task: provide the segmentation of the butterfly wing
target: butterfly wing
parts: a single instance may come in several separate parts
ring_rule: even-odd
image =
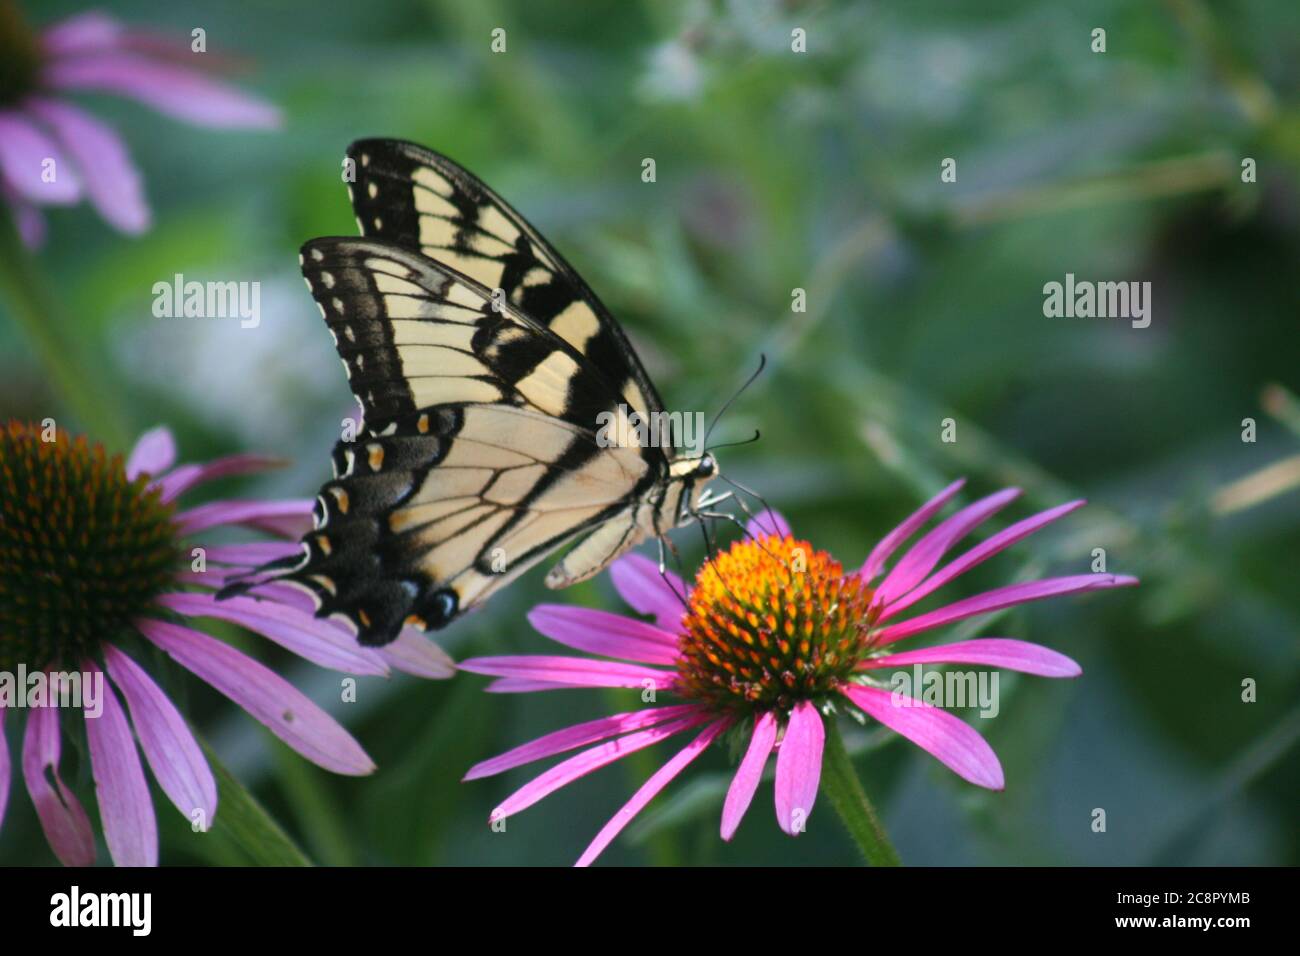
[[[353,161],[357,181],[349,187],[357,223],[365,236],[385,239],[416,250],[491,289],[500,289],[508,303],[571,344],[611,380],[629,408],[644,413],[662,411],[662,401],[619,325],[581,277],[523,217],[479,179],[448,158],[413,143],[387,139],[370,139],[353,142],[346,155]]]
[[[335,450],[335,479],[323,487],[317,503],[317,529],[304,540],[304,556],[286,577],[314,594],[321,614],[338,615],[355,627],[362,643],[386,644],[406,622],[440,628],[556,549],[624,512],[667,473],[667,459],[660,449],[607,446],[597,440],[597,422],[624,400],[614,384],[574,346],[471,279],[413,250],[379,239],[325,238],[303,246],[303,273],[330,329],[353,390],[365,413],[366,428],[356,442],[340,442]]]
[[[368,431],[379,433],[395,418],[443,404],[473,402],[514,404],[564,419],[579,428],[595,431],[599,413],[615,408],[621,399],[611,379],[579,350],[513,306],[493,300],[492,291],[450,267],[390,242],[370,239],[325,238],[308,241],[301,253],[303,275],[336,342],[351,388],[362,406]]]

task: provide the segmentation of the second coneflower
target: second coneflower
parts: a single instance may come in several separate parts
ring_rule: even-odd
[[[948,487],[881,540],[859,570],[847,572],[831,556],[794,537],[783,519],[770,512],[750,524],[750,535],[706,565],[689,591],[671,575],[665,580],[651,561],[634,555],[613,566],[613,582],[629,605],[655,623],[584,608],[542,604],[529,615],[534,627],[552,640],[595,656],[521,656],[476,658],[463,662],[460,669],[496,677],[489,691],[522,692],[578,687],[640,688],[675,695],[682,702],[618,714],[557,731],[472,767],[465,779],[484,777],[584,746],[507,797],[491,814],[495,820],[517,813],[581,776],[672,736],[693,731],[693,740],[658,770],[600,831],[578,861],[588,865],[661,790],[724,733],[736,727],[749,738],[723,805],[720,835],[730,840],[752,801],[768,759],[776,752],[775,801],[778,825],[792,836],[803,830],[818,793],[825,758],[846,764],[833,723],[830,728],[836,752],[828,752],[826,714],[849,707],[906,737],[971,783],[994,790],[1003,788],[1003,771],[993,750],[968,724],[944,710],[879,686],[871,672],[902,666],[955,663],[1004,668],[1047,677],[1074,677],[1082,671],[1072,660],[1045,647],[1008,638],[983,638],[894,653],[895,642],[967,618],[1046,597],[1136,584],[1136,578],[1107,574],[1066,576],[1004,586],[901,621],[900,613],[961,574],[1084,503],[1075,501],[1017,522],[939,567],[949,549],[1020,493],[1015,488],[992,494],[954,513],[916,541],[881,579],[889,558],[931,519],[962,486],[960,481]]]
[[[21,772],[47,841],[60,861],[70,866],[89,866],[96,858],[95,836],[87,813],[61,774],[62,735],[81,710],[101,823],[110,856],[117,865],[152,865],[158,862],[157,827],[140,751],[165,795],[194,825],[206,830],[217,813],[217,785],[204,754],[179,711],[141,663],[155,647],[241,707],[309,761],[338,774],[365,775],[375,767],[360,745],[331,716],[271,669],[195,626],[203,618],[233,622],[320,666],[351,674],[387,674],[391,668],[430,678],[450,677],[455,668],[432,641],[409,629],[386,649],[362,649],[340,625],[314,617],[307,597],[281,585],[256,588],[256,596],[217,602],[215,589],[266,560],[296,552],[297,538],[311,524],[311,500],[220,500],[178,510],[180,496],[213,479],[261,470],[272,463],[258,456],[240,455],[176,467],[174,440],[165,428],[145,433],[125,461],[49,425],[0,424],[0,677],[8,677],[8,694],[0,692],[0,823],[4,818],[12,767],[3,733],[7,714],[26,717],[21,749]],[[86,687],[82,677],[103,687],[100,699],[29,699],[28,686]],[[215,529],[237,527],[262,531],[272,539],[214,545],[204,539]],[[35,683],[17,687],[16,674],[38,675]]]
[[[69,93],[88,92],[123,95],[179,120],[196,125],[223,128],[269,128],[280,123],[276,107],[212,77],[205,66],[217,57],[193,52],[188,38],[164,39],[147,30],[130,27],[99,11],[85,12],[56,23],[39,34],[30,29],[12,0],[0,0],[0,201],[11,208],[21,236],[29,246],[40,246],[46,231],[40,207],[70,205],[88,198],[106,221],[124,233],[137,234],[149,228],[150,216],[140,173],[120,136],[110,127],[67,98]]]

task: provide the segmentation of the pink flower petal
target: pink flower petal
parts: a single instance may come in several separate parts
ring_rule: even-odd
[[[492,813],[490,819],[495,821],[522,811],[556,790],[600,768],[676,734],[699,725],[711,719],[710,715],[697,713],[608,741],[581,752],[548,769],[506,798]]]
[[[268,102],[248,95],[226,84],[215,81],[194,70],[131,53],[118,51],[103,51],[50,62],[43,73],[46,84],[54,89],[93,90],[115,93],[129,97],[176,119],[196,125],[221,128],[276,128],[280,122],[280,111]]]
[[[966,479],[959,479],[948,486],[909,517],[880,541],[871,552],[859,572],[864,581],[869,582],[874,579],[893,552],[946,504],[948,500],[958,493],[964,485]]]
[[[746,530],[747,535],[755,538],[767,535],[774,535],[780,538],[784,538],[792,535],[791,526],[782,514],[772,509],[766,509],[747,521]]]
[[[286,605],[313,618],[320,604],[304,586],[271,577],[248,588],[247,593],[282,606]],[[206,549],[208,562],[203,571],[176,571],[174,577],[177,582],[191,584],[214,591],[236,581],[245,582],[255,577],[258,569],[249,565],[227,566],[213,560],[211,549]],[[302,546],[294,542],[289,554],[301,554]],[[285,544],[290,542],[274,542]]]
[[[206,558],[209,563],[216,563],[247,567],[254,567],[301,552],[302,548],[298,541],[268,541],[246,542],[241,544],[212,546],[205,547]]]
[[[293,686],[269,669],[222,642],[195,630],[161,621],[142,619],[135,624],[145,636],[183,666],[236,703],[302,756],[327,770],[344,775],[365,775],[374,771],[375,765],[356,741],[332,718]]]
[[[0,177],[24,198],[38,204],[61,205],[75,204],[81,197],[82,191],[74,167],[56,141],[22,114],[14,110],[0,110]],[[54,160],[52,181],[46,181],[46,160]]]
[[[585,688],[587,685],[561,683],[539,680],[516,678],[500,678],[489,683],[484,689],[487,693],[530,693],[556,690]]]
[[[474,765],[461,780],[466,781],[494,775],[525,764],[627,732],[644,728],[699,711],[699,705],[688,704],[663,707],[656,707],[604,717],[562,729],[516,747],[502,754]]]
[[[791,711],[783,738],[778,749],[776,769],[776,814],[781,830],[794,837],[806,828],[806,822],[812,810],[819,787],[825,732],[823,721],[815,706],[810,701],[802,701]]]
[[[88,816],[76,797],[64,784],[58,772],[61,746],[58,712],[56,708],[33,708],[28,715],[22,754],[23,774],[27,789],[48,842],[58,859],[66,866],[81,867],[93,865],[96,856],[95,839]]]
[[[178,513],[175,520],[181,533],[186,535],[222,525],[240,525],[258,529],[287,538],[299,538],[313,527],[312,516],[313,499],[291,499],[275,501],[252,501],[240,500],[212,502]]]
[[[944,710],[898,693],[901,704],[894,704],[892,692],[862,685],[844,684],[839,690],[867,714],[924,749],[968,782],[994,790],[1001,790],[1004,786],[1003,772],[996,755],[983,738],[967,724]]]
[[[9,206],[16,227],[23,244],[30,249],[40,248],[44,243],[47,231],[45,217],[36,206],[26,201],[9,185],[0,170],[0,200]]]
[[[106,221],[120,231],[129,234],[139,234],[148,229],[152,217],[144,196],[142,178],[120,137],[110,128],[79,108],[67,103],[41,97],[32,97],[24,104],[27,111],[45,125],[67,149],[91,201]]]
[[[194,823],[196,810],[202,814],[198,821],[206,828],[214,821],[218,798],[216,782],[201,749],[184,719],[171,701],[152,679],[137,663],[116,647],[105,645],[104,658],[109,675],[125,697],[131,720],[141,747],[159,785],[183,815]]]
[[[169,429],[163,426],[159,426],[144,433],[137,441],[128,457],[125,469],[127,479],[133,481],[142,474],[158,475],[170,468],[176,459],[176,446],[174,438]]]
[[[110,684],[104,681],[102,713],[97,717],[86,715],[86,732],[92,770],[105,840],[114,863],[119,866],[156,866],[158,862],[158,844],[157,827],[151,797],[130,724]],[[81,665],[88,673],[101,673],[97,665],[88,660]]]
[[[51,57],[113,48],[123,37],[124,29],[118,21],[100,11],[89,11],[66,18],[52,25],[44,31],[41,41],[44,52]]]
[[[5,713],[6,708],[0,704],[0,827],[2,827],[7,805],[11,781],[11,762],[6,738],[4,732]]]
[[[673,633],[679,633],[684,610],[683,601],[689,598],[689,591],[678,574],[666,569],[663,576],[659,575],[658,563],[640,554],[630,553],[617,561],[610,567],[610,575],[616,589],[623,600],[638,613],[653,616],[658,627]]]
[[[737,769],[725,798],[721,821],[721,836],[724,841],[730,841],[734,835],[752,801],[768,758],[774,746],[778,727],[776,718],[772,712],[765,712],[757,716],[748,748]]]
[[[1004,586],[951,604],[906,621],[886,626],[875,634],[876,645],[888,644],[915,634],[973,616],[987,613],[1007,607],[1064,594],[1136,585],[1138,579],[1128,576],[1105,574],[1088,574],[1053,578]]]
[[[536,655],[473,658],[460,663],[459,670],[491,676],[537,680],[574,686],[645,688],[665,689],[670,688],[676,679],[675,674],[639,665],[571,657]]]
[[[202,572],[190,571],[183,571],[175,572],[173,576],[176,583],[185,584],[191,584],[214,591],[223,587],[232,579],[241,575],[243,571],[238,568],[224,568],[216,566],[210,566]]]
[[[566,646],[593,654],[651,664],[673,665],[678,657],[678,639],[675,635],[650,624],[609,612],[567,605],[543,604],[535,607],[528,613],[528,620],[538,632]]]
[[[928,663],[933,664],[960,663],[1003,668],[1046,677],[1077,677],[1083,672],[1078,664],[1068,657],[1055,651],[1036,644],[1007,638],[983,638],[964,641],[871,658],[859,665],[859,669],[883,669]]]
[[[170,502],[197,485],[217,478],[254,473],[283,465],[281,460],[264,456],[249,454],[237,454],[219,458],[203,464],[187,464],[181,466],[160,481],[163,502]]]
[[[1006,505],[1021,493],[1018,488],[1009,488],[990,495],[960,510],[927,533],[905,554],[884,579],[876,590],[874,600],[885,605],[910,590],[922,581],[952,545],[966,536],[970,531]]]
[[[305,614],[314,617],[319,604],[314,595],[301,586],[286,582],[282,583],[273,580],[254,587],[251,592],[254,596],[265,598],[296,609]]]
[[[353,674],[387,676],[389,671],[382,659],[372,649],[361,647],[349,633],[333,622],[315,617],[297,608],[270,601],[241,596],[218,600],[212,594],[192,592],[174,592],[157,596],[154,603],[187,617],[210,617],[235,623],[264,636],[295,654],[322,667]]]
[[[728,719],[719,720],[705,728],[695,739],[651,776],[634,795],[601,830],[576,863],[579,868],[589,866],[609,844],[662,789],[675,778],[692,762],[703,753],[718,735],[730,724]]]
[[[380,659],[401,672],[427,679],[447,679],[454,676],[456,669],[454,661],[440,646],[417,629],[408,627],[403,629],[395,640],[383,647],[373,649]]]
[[[1086,502],[1081,499],[1048,510],[1020,521],[999,532],[957,558],[912,590],[889,603],[878,620],[882,623],[970,569],[1055,520],[1083,506]]]

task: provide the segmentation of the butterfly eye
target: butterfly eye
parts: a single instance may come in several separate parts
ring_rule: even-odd
[[[700,460],[696,470],[696,476],[702,478],[708,478],[713,476],[717,472],[716,463],[712,455],[706,453]]]

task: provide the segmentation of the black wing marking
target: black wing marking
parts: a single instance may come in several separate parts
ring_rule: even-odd
[[[515,210],[474,175],[446,157],[413,143],[386,139],[364,139],[351,144],[346,155],[355,162],[356,182],[348,187],[362,234],[386,239],[420,251],[490,289],[502,289],[508,302],[571,344],[610,379],[631,409],[646,414],[663,410],[663,403],[618,323],[567,261]]]

